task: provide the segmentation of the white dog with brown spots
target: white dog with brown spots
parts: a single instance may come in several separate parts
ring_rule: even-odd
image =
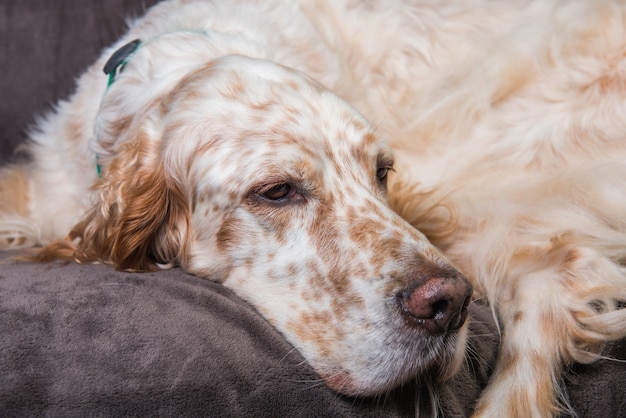
[[[567,403],[557,384],[564,363],[594,360],[604,342],[626,336],[626,269],[626,4],[616,0],[494,2],[490,1],[235,1],[167,0],[152,8],[80,78],[76,93],[39,124],[28,145],[32,162],[0,171],[0,248],[44,247],[36,253],[40,260],[59,258],[114,264],[119,269],[138,271],[179,266],[193,274],[222,282],[251,303],[296,347],[331,388],[350,395],[378,395],[422,373],[444,380],[455,374],[463,358],[467,331],[467,307],[471,294],[488,299],[502,327],[502,345],[492,382],[477,403],[475,415],[489,417],[553,416]]]

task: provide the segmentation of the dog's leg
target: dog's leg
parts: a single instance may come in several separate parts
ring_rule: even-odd
[[[30,209],[29,182],[26,175],[26,170],[23,166],[8,166],[0,171],[0,250],[7,249],[14,249],[31,247],[37,244],[40,238],[40,232],[38,227],[29,218]]]
[[[45,122],[40,124],[27,145],[30,159],[27,163],[11,165],[0,169],[0,249],[16,249],[27,248],[47,243],[55,239],[63,238],[80,218],[90,200],[89,187],[97,177],[96,159],[87,147],[88,130],[93,126],[87,123],[79,131],[76,127],[80,118],[73,113],[61,112],[57,114],[51,114]]]
[[[626,296],[626,270],[594,249],[579,247],[555,238],[549,248],[535,248],[519,254],[520,260],[512,264],[517,278],[509,278],[512,285],[500,294],[500,302],[497,307],[503,329],[501,350],[492,381],[482,397],[476,409],[475,417],[547,417],[557,415],[559,408],[567,407],[567,397],[559,392],[559,377],[563,363],[592,361],[605,341],[621,337],[626,333],[626,310],[619,310],[619,304]],[[554,402],[560,398],[561,404]]]
[[[604,343],[626,337],[626,221],[626,166],[610,163],[546,176],[519,183],[507,183],[506,189],[488,190],[489,195],[498,196],[493,200],[473,193],[455,197],[454,206],[459,213],[457,228],[447,236],[434,241],[473,283],[478,296],[488,298],[501,324],[501,349],[491,382],[476,406],[476,417],[547,417],[556,415],[560,408],[567,407],[567,397],[560,392],[560,377],[564,366],[576,362],[590,362],[597,358]]]
[[[492,380],[477,405],[475,417],[548,417],[556,415],[563,407],[567,408],[567,396],[559,392],[559,378],[564,364],[593,361],[605,342],[626,336],[626,310],[621,308],[626,296],[626,268],[621,265],[626,255],[623,244],[625,236],[622,232],[604,230],[602,241],[587,235],[572,233],[555,236],[549,241],[516,248],[507,264],[505,276],[495,280],[499,285],[486,292],[494,303],[503,330],[500,354]],[[485,286],[486,281],[479,280],[477,287]]]

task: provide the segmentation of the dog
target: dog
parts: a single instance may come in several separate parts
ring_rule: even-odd
[[[566,364],[596,360],[605,342],[626,337],[626,125],[626,5],[614,0],[492,2],[488,1],[367,0],[249,1],[165,0],[152,8],[79,79],[75,94],[39,123],[28,142],[31,163],[6,167],[0,173],[0,248],[11,249],[41,246],[32,257],[42,262],[57,259],[109,263],[122,270],[142,271],[179,266],[189,273],[221,282],[249,302],[298,349],[328,386],[348,396],[377,396],[419,375],[446,382],[462,364],[467,336],[467,307],[471,298],[488,300],[501,327],[501,347],[491,381],[476,405],[474,417],[550,417],[568,409],[567,396],[559,387],[560,375]]]

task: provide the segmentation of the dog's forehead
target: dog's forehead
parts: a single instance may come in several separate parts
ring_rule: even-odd
[[[365,131],[371,131],[368,121],[352,107],[316,81],[295,70],[265,60],[233,55],[219,58],[192,72],[179,83],[172,93],[169,102],[173,104],[170,116],[184,118],[181,123],[197,123],[208,122],[211,126],[228,129],[235,133],[257,131],[284,133],[287,129],[292,136],[304,136],[308,133],[312,134],[310,140],[322,141],[339,135],[343,141],[360,142]],[[212,130],[205,124],[204,128]]]
[[[187,171],[202,170],[201,176],[209,175],[208,171],[218,172],[221,178],[232,177],[245,178],[283,169],[297,170],[307,166],[314,168],[329,164],[342,172],[364,168],[372,169],[380,152],[390,155],[386,141],[377,135],[366,119],[349,105],[319,84],[298,72],[266,61],[234,56],[208,64],[181,83],[173,95],[173,102],[170,106],[166,131],[166,142],[181,163],[186,161]]]

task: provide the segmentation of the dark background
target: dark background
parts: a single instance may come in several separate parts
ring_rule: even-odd
[[[14,157],[15,146],[24,140],[28,128],[35,122],[35,117],[49,110],[59,98],[67,99],[73,90],[75,80],[98,56],[102,48],[108,45],[126,31],[126,18],[140,15],[158,0],[0,0],[0,164]]]

